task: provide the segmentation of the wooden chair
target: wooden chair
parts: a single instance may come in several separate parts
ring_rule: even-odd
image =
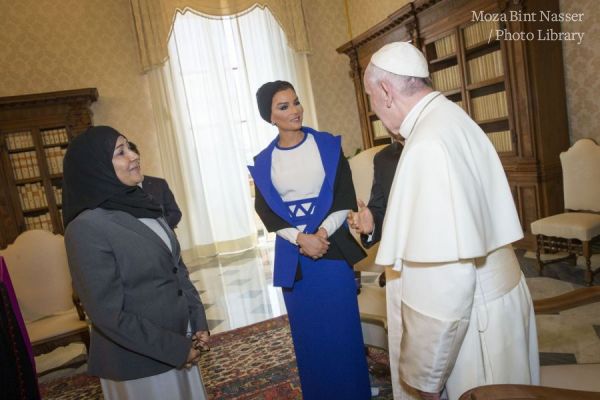
[[[374,285],[363,285],[358,296],[359,309],[364,341],[366,345],[387,349],[387,320],[385,288]],[[367,203],[369,199],[373,180],[373,157],[386,146],[380,145],[363,151],[349,159],[352,176],[357,198]],[[353,266],[356,272],[384,273],[383,267],[375,265],[375,257],[377,253],[378,243],[366,250],[368,256]],[[352,233],[360,244],[360,238],[358,234]]]
[[[83,342],[89,351],[89,331],[84,312],[73,292],[63,237],[43,230],[31,230],[23,233],[10,245],[0,253],[5,259],[13,284],[16,295],[32,345],[34,354],[38,355],[52,351],[54,348],[74,342]]]
[[[600,363],[595,364],[582,364],[547,366],[542,366],[540,370],[541,378],[541,386],[525,385],[492,385],[482,386],[469,390],[461,396],[460,400],[540,399],[549,400],[600,400]],[[577,289],[562,295],[533,301],[536,314],[554,314],[566,310],[600,301],[600,286]]]
[[[592,271],[591,265],[592,247],[592,242],[600,242],[600,147],[591,139],[585,138],[579,140],[567,151],[560,154],[560,158],[563,172],[563,181],[565,212],[534,221],[531,225],[531,232],[537,236],[537,244],[536,257],[540,275],[542,275],[544,266],[548,264],[569,259],[576,261],[578,255],[584,256],[586,265],[585,280],[588,285],[592,285],[596,271]],[[567,252],[567,256],[544,261],[540,258],[542,252]]]

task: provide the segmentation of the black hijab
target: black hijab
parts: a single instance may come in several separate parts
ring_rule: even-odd
[[[160,205],[154,202],[150,196],[137,186],[129,186],[122,183],[116,175],[112,161],[114,151],[117,140],[122,134],[109,126],[98,126],[90,128],[82,134],[74,138],[70,143],[63,161],[64,170],[63,193],[63,218],[65,228],[78,215],[86,209],[102,208],[127,212],[137,218],[159,218],[162,214]]]

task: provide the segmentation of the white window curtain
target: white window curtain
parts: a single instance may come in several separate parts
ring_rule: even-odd
[[[179,237],[188,259],[198,257],[243,250],[255,246],[256,236],[255,219],[246,165],[252,163],[252,158],[275,137],[278,131],[260,118],[255,101],[255,91],[265,82],[279,79],[290,81],[295,87],[305,107],[305,124],[316,127],[306,56],[295,52],[288,47],[284,33],[267,8],[255,7],[242,15],[229,18],[212,18],[189,12],[177,15],[169,43],[169,60],[162,69],[150,73],[150,83],[159,131],[160,150],[166,177],[172,185],[183,212],[183,220],[178,229]]]

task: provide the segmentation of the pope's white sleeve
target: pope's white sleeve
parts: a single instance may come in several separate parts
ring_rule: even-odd
[[[469,324],[475,291],[476,279],[475,264],[470,260],[444,264],[438,263],[419,263],[403,261],[402,266],[403,285],[402,290],[402,311],[403,331],[400,349],[400,374],[403,381],[415,388],[425,392],[441,392],[453,368]]]
[[[328,232],[328,237],[332,235],[345,222],[348,214],[350,210],[341,210],[332,213],[325,218],[320,227],[322,227]]]

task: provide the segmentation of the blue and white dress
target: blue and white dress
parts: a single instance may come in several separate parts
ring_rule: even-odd
[[[257,211],[268,230],[277,232],[275,251],[274,285],[282,287],[293,339],[301,385],[304,399],[370,399],[370,389],[367,366],[361,329],[353,270],[349,264],[357,261],[363,256],[359,246],[352,238],[344,221],[350,208],[356,208],[356,201],[349,168],[341,152],[340,138],[304,127],[305,136],[301,143],[291,148],[278,148],[277,139],[256,157],[254,167],[249,167],[257,188]],[[296,238],[299,232],[315,233],[321,227],[325,228],[329,234],[330,248],[323,258],[314,260],[299,253]]]

